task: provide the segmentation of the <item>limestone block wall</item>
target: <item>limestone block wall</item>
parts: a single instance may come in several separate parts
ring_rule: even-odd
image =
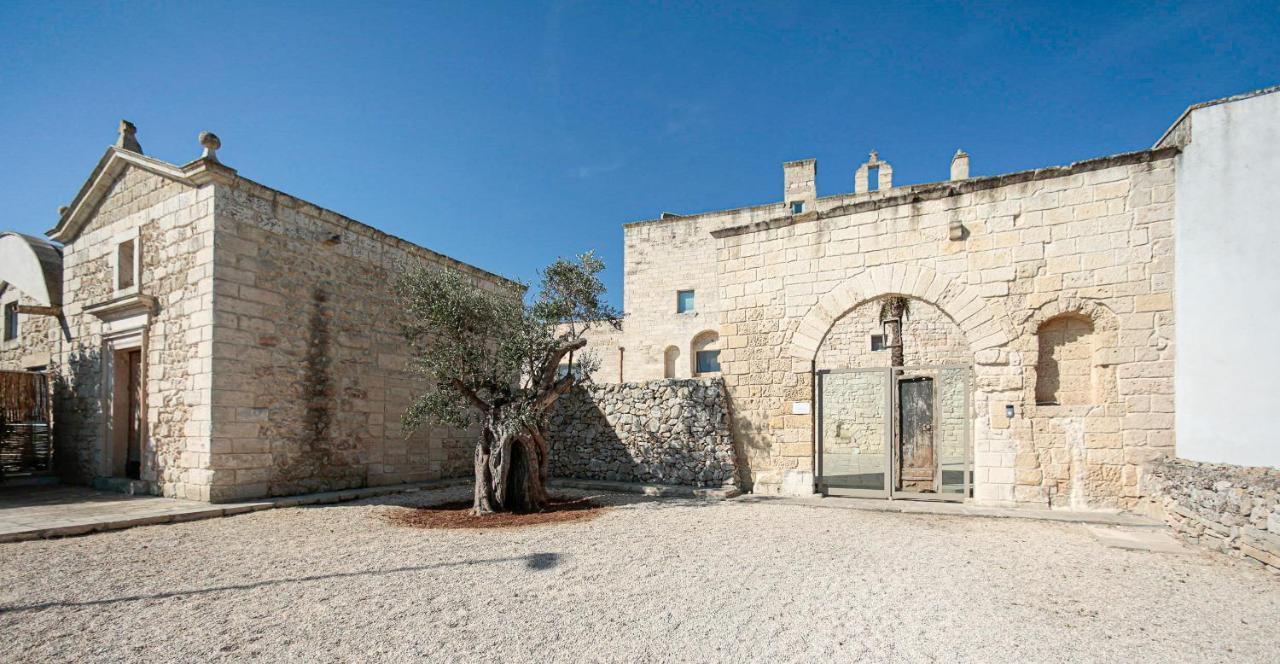
[[[207,500],[209,487],[210,369],[212,334],[213,187],[194,188],[129,165],[120,173],[80,235],[63,247],[63,315],[70,334],[55,344],[55,459],[66,478],[84,483],[107,473],[103,466],[104,443],[102,321],[84,311],[85,307],[115,297],[112,259],[116,238],[137,232],[140,264],[139,291],[157,298],[157,309],[151,320],[144,347],[145,410],[146,416],[142,479],[152,482],[167,496]]]
[[[914,299],[908,302],[908,314],[902,324],[902,330],[905,366],[969,365],[973,357],[961,328],[934,305]],[[815,361],[817,370],[854,368],[889,367],[891,362],[890,350],[871,351],[870,336],[882,334],[883,327],[879,315],[883,299],[877,299],[859,305],[835,322],[823,340]]]
[[[589,384],[564,396],[557,403],[551,417],[552,475],[559,477],[700,486],[737,485],[737,458],[730,430],[730,415],[723,382],[718,379],[674,379],[620,384]]]
[[[807,219],[781,217],[715,231],[722,343],[721,364],[735,410],[735,431],[751,480],[776,486],[787,471],[812,472],[812,415],[793,414],[793,403],[811,401],[813,363],[832,324],[860,303],[888,294],[906,295],[936,306],[960,327],[974,360],[975,497],[982,502],[1097,507],[1130,505],[1138,498],[1138,480],[1144,463],[1172,452],[1172,362],[1173,358],[1172,251],[1173,150],[1155,150],[1026,173],[912,187],[908,192],[826,209]],[[1035,405],[1039,325],[1065,312],[1089,318],[1097,335],[1093,361],[1098,373],[1094,404],[1067,406]],[[963,240],[949,240],[952,223],[964,226]],[[1004,417],[1006,404],[1015,406],[1014,418]]]
[[[397,324],[401,313],[392,291],[394,282],[409,266],[426,265],[462,271],[486,287],[519,295],[515,284],[247,180],[237,179],[233,187],[218,188],[215,246],[213,360],[212,500],[225,500],[427,480],[470,474],[475,433],[437,425],[408,434],[400,425],[402,412],[425,387],[408,371],[406,349]]]
[[[1174,532],[1183,539],[1269,568],[1280,574],[1280,469],[1205,463],[1182,459],[1168,459],[1154,462],[1143,482],[1145,489],[1164,515]]]

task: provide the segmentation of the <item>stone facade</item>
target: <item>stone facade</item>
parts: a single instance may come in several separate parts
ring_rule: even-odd
[[[1182,458],[1154,462],[1144,481],[1145,488],[1176,534],[1186,540],[1226,554],[1252,561],[1280,574],[1280,470],[1194,462]]]
[[[718,379],[668,379],[640,383],[589,384],[560,398],[551,416],[552,474],[559,477],[706,487],[738,485],[736,456],[730,429],[730,415],[723,382]]]
[[[1139,497],[1138,480],[1145,462],[1172,454],[1174,320],[1172,298],[1174,149],[1155,149],[1032,171],[815,198],[799,208],[782,203],[626,224],[625,329],[608,343],[622,346],[622,376],[629,381],[662,378],[672,347],[687,357],[696,336],[707,329],[717,334],[721,369],[734,409],[735,436],[746,481],[758,492],[779,492],[790,475],[815,479],[814,374],[822,369],[887,365],[886,353],[863,353],[876,326],[876,302],[889,295],[906,296],[913,311],[928,312],[907,323],[909,364],[959,363],[971,367],[969,432],[975,500],[984,503],[1096,508],[1131,506]],[[1087,367],[1088,386],[1055,403],[1036,397],[1062,376],[1039,376],[1042,345],[1057,367]],[[810,162],[789,162],[784,168],[784,196],[807,197]],[[699,304],[696,316],[675,312],[676,290],[695,290]],[[1064,317],[1074,321],[1071,330],[1041,344],[1039,329],[1058,330]]]
[[[442,426],[405,435],[399,415],[422,387],[409,372],[396,326],[400,312],[390,289],[403,269],[422,265],[462,271],[484,286],[519,296],[518,284],[429,251],[332,212],[254,183],[217,161],[216,138],[203,140],[205,156],[181,167],[117,147],[110,149],[49,236],[61,243],[61,316],[21,316],[21,338],[0,348],[4,368],[29,368],[47,358],[55,373],[55,457],[65,479],[80,483],[124,478],[119,438],[140,429],[141,464],[130,488],[184,498],[217,501],[433,479],[470,472],[471,434]],[[121,387],[137,352],[140,390],[133,400]],[[130,428],[125,401],[138,407],[137,423]],[[21,297],[7,288],[3,298]]]

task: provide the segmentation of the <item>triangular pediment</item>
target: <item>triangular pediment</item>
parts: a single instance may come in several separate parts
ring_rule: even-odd
[[[180,166],[117,147],[109,147],[106,152],[55,226],[45,233],[53,240],[66,244],[74,240],[84,229],[103,200],[111,193],[116,182],[127,169],[136,168],[161,177],[193,187],[198,187],[220,178],[230,179],[235,176],[235,171],[212,160],[202,159]]]

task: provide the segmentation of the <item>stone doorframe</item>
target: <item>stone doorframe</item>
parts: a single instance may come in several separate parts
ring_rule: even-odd
[[[918,299],[936,307],[959,326],[969,345],[974,361],[972,444],[974,464],[974,497],[977,502],[992,504],[1012,504],[1015,499],[1014,457],[1018,447],[1010,435],[1004,413],[1006,404],[1016,405],[1018,414],[1024,401],[1022,362],[1018,351],[1010,346],[1018,335],[1002,302],[986,299],[974,288],[924,266],[896,264],[873,267],[849,278],[819,298],[798,323],[787,344],[789,355],[808,364],[810,386],[817,352],[834,323],[857,306],[880,297],[898,295]],[[816,452],[816,418],[810,418],[809,442]]]
[[[98,447],[95,453],[95,474],[102,478],[118,478],[124,475],[118,471],[124,461],[119,458],[122,445],[121,436],[127,436],[128,401],[127,372],[121,385],[121,371],[128,372],[127,365],[121,366],[117,360],[135,350],[141,353],[138,383],[139,430],[141,466],[138,479],[153,487],[157,479],[154,456],[149,444],[147,408],[148,342],[149,323],[156,306],[155,300],[149,296],[133,294],[88,307],[85,311],[102,319],[100,394],[102,421]]]

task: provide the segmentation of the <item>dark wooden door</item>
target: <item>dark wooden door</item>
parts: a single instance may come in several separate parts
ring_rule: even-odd
[[[141,457],[141,404],[142,400],[141,395],[142,386],[141,381],[141,350],[133,350],[128,353],[128,412],[126,476],[131,479],[140,479]]]
[[[934,433],[934,380],[930,376],[901,379],[898,384],[899,410],[899,452],[898,461],[899,491],[933,492],[937,490],[935,484],[937,462]]]

